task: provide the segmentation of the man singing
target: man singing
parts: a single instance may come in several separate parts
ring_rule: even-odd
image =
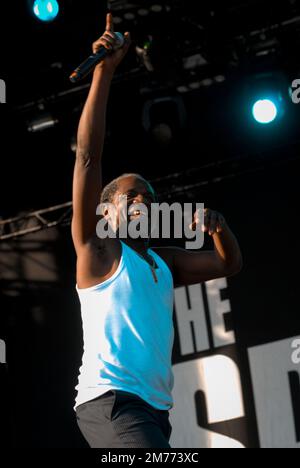
[[[95,212],[100,202],[111,203],[120,214],[120,196],[126,196],[128,205],[143,204],[150,208],[157,198],[151,185],[139,174],[124,174],[102,188],[101,160],[104,142],[107,101],[114,72],[127,53],[131,43],[130,34],[125,32],[125,42],[123,48],[116,50],[117,38],[114,32],[112,16],[108,14],[105,34],[92,46],[95,53],[102,45],[110,51],[106,58],[95,68],[91,85],[78,127],[76,160],[74,170],[72,235],[77,257],[77,268],[76,289],[80,299],[83,328],[84,350],[78,383],[75,409],[79,427],[91,448],[170,448],[169,441],[172,428],[169,419],[169,410],[173,407],[172,390],[174,381],[171,362],[174,333],[173,324],[173,294],[175,286],[196,284],[220,277],[230,276],[240,271],[242,262],[240,250],[237,241],[222,215],[215,211],[206,209],[202,229],[212,236],[215,248],[210,251],[192,251],[173,247],[149,248],[149,238],[138,238],[98,237],[96,228],[99,218]],[[140,210],[127,213],[128,221],[139,218]],[[195,218],[194,228],[198,230],[198,222]]]

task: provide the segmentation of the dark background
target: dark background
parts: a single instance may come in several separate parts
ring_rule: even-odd
[[[146,1],[134,2],[116,1],[109,3],[114,15],[123,18],[128,11],[136,15],[134,20],[124,21],[115,28],[122,32],[131,30],[134,41],[131,51],[117,73],[111,90],[103,167],[107,181],[125,171],[140,172],[152,181],[162,199],[200,202],[223,213],[239,240],[244,255],[244,269],[238,276],[228,279],[239,354],[247,380],[247,347],[300,334],[298,310],[298,268],[299,174],[300,156],[299,125],[300,107],[291,102],[289,88],[293,80],[300,77],[299,62],[299,25],[300,1],[249,1],[207,2],[199,8],[198,1],[165,1],[162,11],[143,17],[137,12],[141,7],[150,9],[155,2]],[[31,211],[70,201],[74,154],[71,147],[89,83],[89,77],[76,88],[68,80],[69,74],[90,51],[90,45],[102,33],[105,23],[105,1],[64,1],[57,20],[49,24],[40,23],[30,15],[29,2],[18,0],[18,6],[6,5],[6,10],[1,16],[1,48],[0,77],[7,82],[7,105],[0,105],[1,143],[0,218],[5,219]],[[3,440],[16,447],[79,447],[85,444],[76,426],[73,408],[74,392],[81,355],[81,328],[79,304],[75,292],[75,258],[68,221],[58,227],[0,243],[0,337],[7,342],[7,366],[0,366],[3,396],[1,402]],[[282,96],[282,116],[270,126],[260,126],[251,118],[251,103],[266,89]],[[251,388],[246,393],[249,445],[258,446]],[[42,132],[28,132],[28,125],[46,112],[58,121],[54,127]],[[136,54],[135,46],[141,47],[152,35],[151,58],[155,72],[149,72]],[[187,70],[184,65],[188,57],[199,54],[203,64]],[[152,130],[160,123],[170,126],[172,138],[166,141],[162,132]],[[27,227],[23,221],[9,225],[9,230]],[[150,102],[149,121],[145,116],[145,107]],[[174,363],[180,358],[174,353]]]

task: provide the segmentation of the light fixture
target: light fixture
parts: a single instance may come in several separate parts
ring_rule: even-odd
[[[253,106],[252,111],[253,116],[256,121],[261,124],[269,124],[273,122],[277,117],[278,113],[278,109],[276,104],[273,100],[266,98],[262,99],[257,100]]]
[[[33,6],[33,12],[34,14],[40,21],[47,22],[53,21],[57,16],[59,12],[59,5],[57,1],[58,0],[35,0]]]
[[[27,127],[28,131],[34,133],[43,131],[53,127],[58,123],[58,120],[53,117],[50,113],[44,113],[39,116],[35,118],[34,118],[27,123]]]

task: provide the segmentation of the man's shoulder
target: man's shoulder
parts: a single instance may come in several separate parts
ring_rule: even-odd
[[[86,288],[99,283],[111,277],[117,269],[121,258],[121,247],[116,239],[114,243],[109,240],[91,238],[79,252],[77,255],[77,265],[76,278],[80,288]]]

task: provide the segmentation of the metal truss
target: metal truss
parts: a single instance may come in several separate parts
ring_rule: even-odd
[[[0,241],[8,240],[23,236],[28,234],[37,232],[42,230],[60,225],[70,224],[72,211],[72,202],[68,202],[63,204],[57,205],[49,208],[27,213],[7,220],[0,220]]]
[[[206,165],[161,177],[150,181],[155,186],[159,200],[165,200],[172,199],[183,196],[192,198],[204,187],[246,175],[253,174],[274,167],[293,163],[300,160],[298,148],[299,148],[299,142],[289,146],[290,156],[283,159],[274,154],[271,162],[264,153],[253,156],[242,156],[221,161],[215,161]],[[17,217],[6,220],[0,220],[0,241],[12,239],[53,227],[70,225],[72,216],[72,202],[68,202],[63,204],[54,206],[49,208],[32,212],[26,213]],[[281,153],[282,147],[276,152]],[[183,186],[182,181],[185,182]]]

